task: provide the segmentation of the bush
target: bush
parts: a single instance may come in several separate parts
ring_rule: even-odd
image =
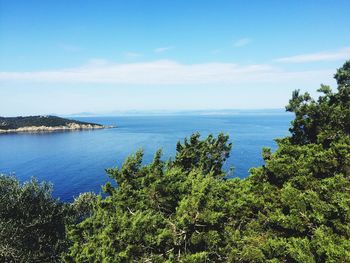
[[[21,185],[13,176],[0,175],[0,262],[57,262],[62,252],[66,248],[65,235],[65,212],[64,205],[51,196],[52,186],[46,183],[39,183],[34,179]]]

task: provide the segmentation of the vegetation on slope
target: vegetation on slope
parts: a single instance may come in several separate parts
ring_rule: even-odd
[[[15,129],[26,127],[30,127],[34,126],[38,127],[40,126],[51,127],[68,126],[72,124],[83,125],[90,125],[103,126],[98,124],[92,123],[83,122],[69,119],[62,118],[55,116],[29,116],[25,117],[0,117],[0,129],[6,130]]]
[[[329,87],[321,86],[321,96],[315,101],[307,94],[294,93],[286,109],[296,114],[291,129],[291,136],[278,140],[278,149],[273,153],[268,149],[263,149],[264,166],[251,169],[250,176],[245,179],[226,179],[222,167],[232,147],[227,136],[221,134],[217,137],[209,136],[202,141],[197,133],[176,146],[176,157],[167,161],[161,160],[161,150],[156,153],[153,162],[142,165],[142,150],[127,158],[121,168],[108,169],[107,173],[116,182],[117,188],[110,183],[104,185],[105,197],[86,194],[72,204],[64,204],[66,233],[63,239],[62,228],[50,227],[39,233],[45,237],[55,232],[58,237],[51,244],[57,244],[62,255],[60,260],[67,262],[277,262],[350,262],[350,134],[349,127],[350,105],[350,60],[336,72],[338,91],[333,93]],[[14,229],[21,228],[24,232],[38,231],[40,224],[29,224],[30,215],[24,214],[22,219],[13,223],[14,227],[2,236],[7,244],[6,238],[17,233]],[[32,201],[20,202],[20,208],[12,215],[0,216],[1,223],[33,206]],[[40,252],[36,245],[25,251],[29,257]],[[44,210],[38,209],[30,214],[39,217],[51,214]],[[11,249],[18,249],[17,244],[22,244],[22,236],[18,236],[19,242],[9,243]],[[40,240],[39,235],[32,238],[31,243],[38,244]],[[3,199],[1,206],[8,206],[9,197]],[[62,211],[53,212],[59,219]],[[46,218],[50,223],[55,216]],[[12,181],[7,178],[2,184]],[[45,201],[51,203],[49,195]],[[13,195],[20,195],[14,190]]]
[[[70,204],[63,203],[52,197],[52,185],[44,182],[40,183],[34,179],[21,185],[13,176],[0,175],[0,262],[59,262],[62,252],[66,251],[69,243],[66,237],[66,226],[78,223],[90,215],[91,211],[91,205],[97,197],[92,193],[83,193]]]

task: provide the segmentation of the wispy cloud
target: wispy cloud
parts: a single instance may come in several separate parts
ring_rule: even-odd
[[[161,53],[169,50],[174,49],[174,46],[165,46],[167,47],[163,47],[155,48],[153,51],[156,53]]]
[[[123,55],[128,58],[138,58],[142,56],[142,55],[141,53],[133,52],[124,52]]]
[[[142,62],[118,64],[102,60],[94,60],[80,67],[51,71],[19,72],[0,72],[0,82],[43,83],[101,83],[110,84],[171,85],[212,85],[223,84],[236,85],[268,83],[275,84],[280,84],[297,80],[298,84],[302,81],[309,83],[314,80],[321,81],[329,79],[334,70],[285,71],[276,67],[264,64],[250,65],[241,65],[230,63],[210,63],[184,64],[169,60],[160,60],[148,62]]]
[[[234,42],[234,47],[243,47],[249,45],[252,41],[252,39],[248,38],[241,38]]]
[[[286,57],[275,59],[276,62],[291,63],[301,63],[310,62],[329,61],[333,61],[350,59],[350,47],[346,47],[338,50],[332,51],[323,52],[307,54],[303,54],[294,56]]]

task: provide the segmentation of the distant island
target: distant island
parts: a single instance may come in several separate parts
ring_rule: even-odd
[[[80,130],[102,129],[105,128],[113,128],[110,126],[104,126],[100,124],[84,122],[80,121],[53,116],[45,116],[7,117],[0,117],[0,133],[32,132],[48,132],[57,131]]]

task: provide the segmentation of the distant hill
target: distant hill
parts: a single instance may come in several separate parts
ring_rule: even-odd
[[[83,122],[70,119],[63,118],[55,116],[29,116],[25,117],[19,116],[21,117],[0,117],[0,132],[23,132],[30,131],[28,132],[45,131],[67,130],[90,129],[98,129],[105,128],[104,126],[99,124],[93,123]]]

